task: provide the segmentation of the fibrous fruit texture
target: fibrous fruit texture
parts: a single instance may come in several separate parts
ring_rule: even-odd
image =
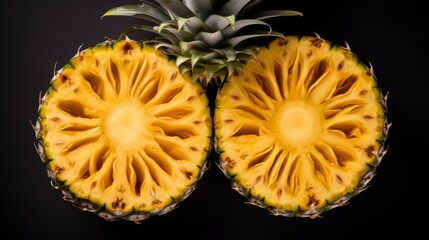
[[[38,122],[34,127],[38,138],[37,149],[47,168],[53,184],[62,190],[65,199],[73,202],[75,206],[96,213],[102,217],[112,220],[121,218],[138,222],[152,215],[160,215],[172,209],[192,192],[207,166],[206,158],[210,149],[211,137],[211,120],[208,100],[201,86],[197,83],[193,83],[188,75],[182,75],[174,63],[158,50],[127,39],[122,41],[107,41],[96,46],[79,52],[69,63],[56,73],[47,92],[40,102]]]
[[[381,95],[372,68],[362,65],[350,49],[334,45],[318,37],[295,37],[291,36],[274,40],[268,47],[260,49],[255,60],[247,62],[243,71],[237,71],[227,80],[217,94],[214,124],[221,169],[232,180],[233,188],[250,199],[251,204],[267,208],[271,214],[289,216],[315,217],[327,210],[345,204],[350,198],[363,190],[373,175],[385,152],[384,145],[389,125],[385,120],[386,98]]]

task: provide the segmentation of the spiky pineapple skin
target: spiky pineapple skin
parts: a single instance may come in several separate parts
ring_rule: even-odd
[[[314,208],[292,211],[279,208],[267,203],[262,196],[257,196],[252,194],[252,189],[243,186],[235,179],[236,173],[230,172],[229,160],[225,157],[224,152],[227,150],[217,143],[222,139],[219,129],[221,124],[219,118],[216,114],[220,107],[218,100],[219,96],[223,96],[222,85],[218,91],[215,106],[214,123],[215,133],[214,146],[215,150],[219,156],[219,160],[217,164],[219,168],[231,183],[231,188],[247,199],[249,204],[265,209],[269,214],[277,216],[292,217],[313,218],[321,217],[323,213],[329,210],[346,205],[355,196],[362,192],[369,187],[369,184],[374,176],[381,161],[387,152],[386,144],[388,136],[389,129],[391,125],[387,118],[387,100],[388,94],[383,95],[380,87],[378,85],[377,90],[380,94],[379,103],[383,111],[383,122],[380,136],[376,140],[380,145],[378,151],[369,153],[374,157],[373,163],[368,164],[368,169],[363,175],[355,187],[344,195],[332,202],[328,202],[322,207],[318,208]],[[272,45],[281,42],[288,42],[288,39],[293,39],[297,38],[300,41],[313,42],[317,44],[328,44],[332,48],[342,49],[347,54],[350,59],[355,59],[355,62],[367,70],[367,75],[372,77],[377,81],[371,64],[369,67],[364,65],[352,51],[348,45],[345,47],[340,46],[323,39],[318,34],[316,37],[304,36],[288,36],[276,39],[269,44],[267,44],[267,48]],[[228,85],[230,81],[229,78],[225,80],[224,85]]]

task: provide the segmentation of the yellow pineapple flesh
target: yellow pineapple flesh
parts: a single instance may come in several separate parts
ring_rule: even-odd
[[[151,46],[146,46],[128,39],[121,41],[109,41],[79,52],[66,66],[56,73],[46,94],[41,101],[39,109],[39,118],[35,127],[39,141],[38,150],[54,183],[63,191],[65,198],[73,202],[78,207],[95,212],[107,219],[115,219],[122,218],[138,222],[152,215],[162,214],[172,209],[192,192],[206,168],[206,159],[211,145],[211,120],[208,100],[202,87],[197,83],[193,83],[188,75],[181,75],[176,65],[165,55]]]
[[[388,127],[385,116],[385,107],[386,99],[382,96],[371,68],[364,66],[349,49],[334,45],[318,37],[288,37],[274,40],[267,48],[260,48],[255,60],[247,62],[243,71],[236,71],[227,81],[218,92],[214,120],[217,149],[220,155],[220,167],[231,180],[235,189],[250,199],[251,203],[266,208],[274,215],[314,217],[329,209],[342,205],[365,188],[385,152],[383,146]]]

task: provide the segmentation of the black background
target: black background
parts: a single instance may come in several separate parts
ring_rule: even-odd
[[[148,219],[139,225],[126,221],[108,222],[90,213],[81,211],[62,199],[61,193],[51,187],[45,169],[33,147],[35,139],[30,123],[36,121],[39,92],[44,93],[53,75],[55,62],[60,69],[74,55],[82,44],[84,49],[102,41],[106,37],[117,38],[123,29],[137,22],[133,19],[117,17],[99,19],[101,15],[112,7],[138,1],[104,0],[60,0],[30,1],[3,2],[1,18],[1,111],[2,145],[0,185],[2,218],[7,222],[3,229],[17,237],[42,237],[46,239],[109,239],[129,237],[139,238],[232,239],[256,239],[347,238],[352,237],[391,236],[405,237],[416,234],[418,218],[426,216],[425,189],[418,186],[424,183],[418,172],[425,166],[428,157],[424,153],[428,131],[423,117],[427,109],[427,95],[423,95],[428,67],[427,55],[428,39],[425,35],[429,29],[423,22],[423,6],[411,1],[397,3],[374,1],[314,1],[268,1],[260,8],[287,9],[299,10],[305,14],[302,18],[280,18],[271,22],[275,30],[285,34],[312,35],[315,31],[325,39],[341,45],[346,41],[365,64],[371,62],[384,93],[389,92],[389,121],[393,122],[388,141],[389,149],[368,189],[352,199],[348,205],[326,212],[323,217],[314,220],[270,216],[264,210],[245,203],[245,199],[229,187],[229,183],[214,163],[199,183],[199,187],[175,210],[165,215]]]

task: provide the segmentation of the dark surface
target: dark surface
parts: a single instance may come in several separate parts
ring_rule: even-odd
[[[81,211],[62,199],[61,193],[51,187],[45,169],[33,147],[34,134],[29,121],[36,121],[39,93],[45,91],[52,77],[56,61],[59,70],[76,52],[81,44],[85,48],[102,41],[105,37],[116,38],[124,28],[136,22],[129,18],[99,18],[103,13],[112,7],[137,1],[103,0],[47,1],[9,1],[2,7],[1,22],[1,45],[3,50],[1,68],[2,92],[1,96],[2,128],[1,204],[5,229],[17,237],[40,237],[44,239],[109,239],[131,237],[139,239],[155,238],[214,239],[316,239],[382,236],[394,236],[403,237],[415,234],[417,218],[425,216],[425,199],[420,191],[415,191],[423,181],[418,169],[423,169],[428,156],[423,153],[428,131],[422,119],[427,109],[427,95],[423,96],[428,61],[423,58],[427,56],[426,32],[428,27],[423,24],[423,7],[408,1],[401,4],[366,3],[361,1],[344,1],[340,3],[320,1],[311,4],[295,0],[281,6],[283,1],[268,1],[268,8],[286,8],[304,12],[303,18],[281,18],[273,25],[275,30],[288,34],[312,34],[316,32],[326,39],[341,45],[346,41],[365,63],[371,62],[384,93],[389,92],[389,120],[393,123],[388,140],[389,149],[368,189],[352,199],[349,205],[326,212],[323,217],[314,220],[270,216],[264,210],[245,203],[245,199],[229,188],[229,182],[214,164],[200,181],[198,189],[175,210],[163,216],[150,218],[139,225],[129,222],[108,222],[90,213]]]

